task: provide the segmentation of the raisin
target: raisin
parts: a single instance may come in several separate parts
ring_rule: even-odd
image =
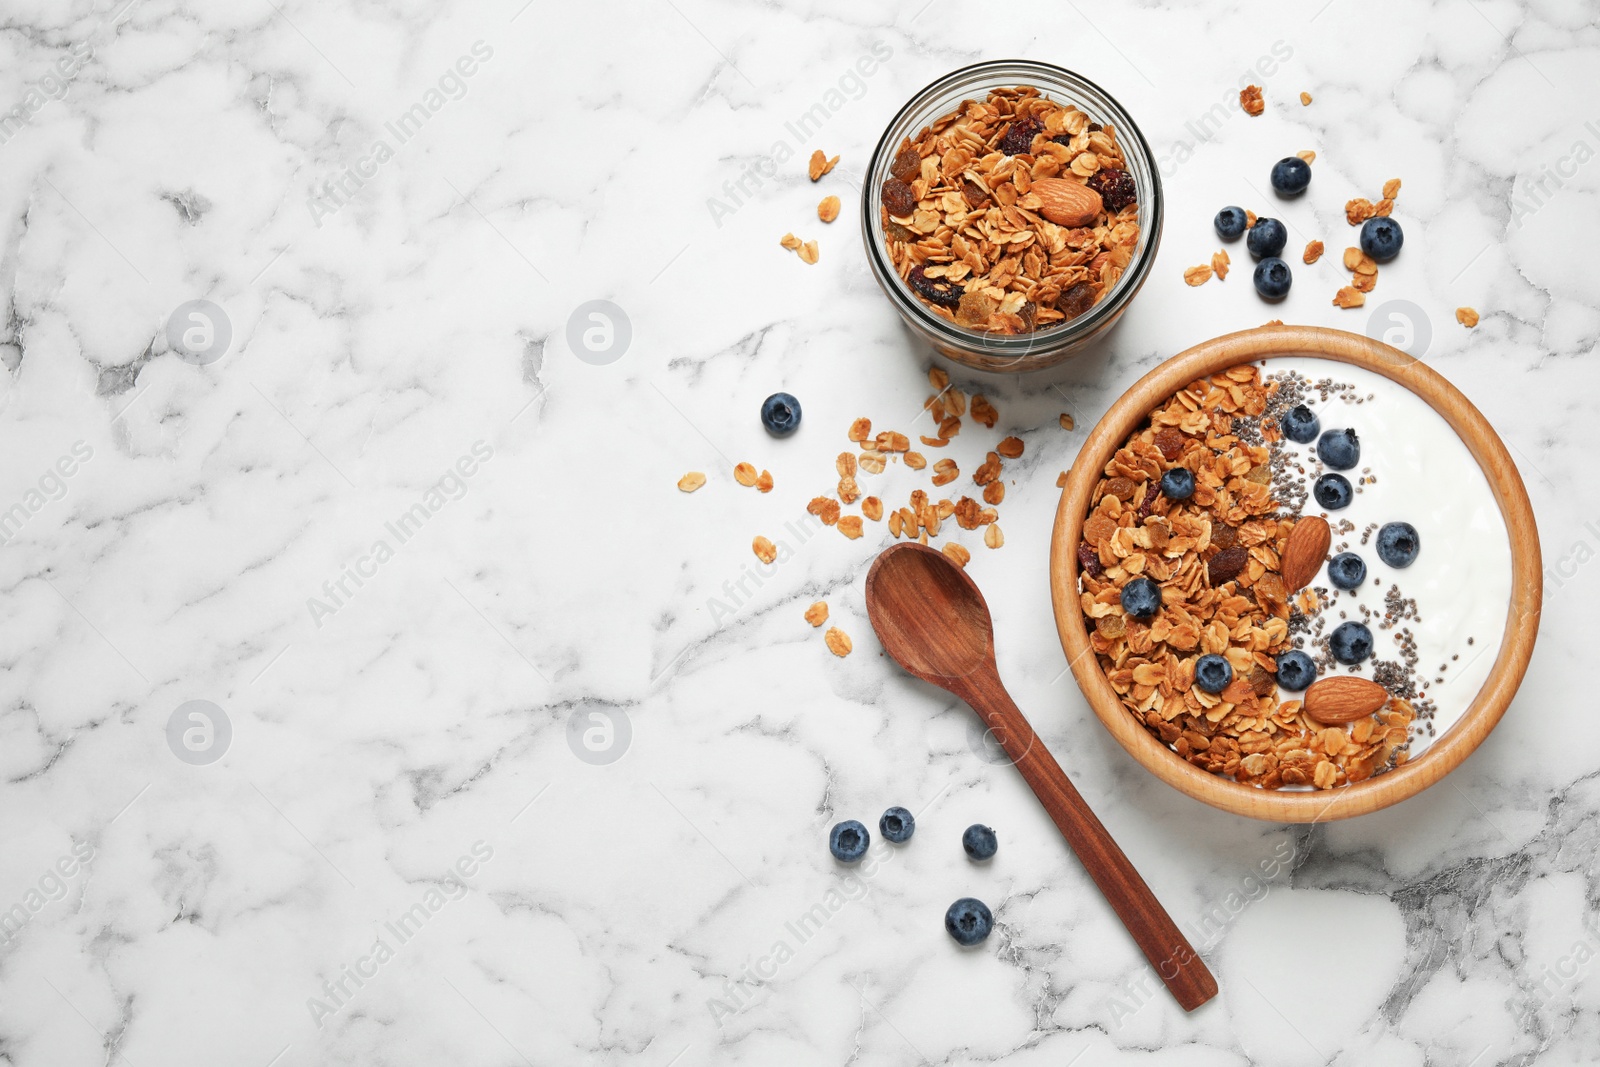
[[[1275,686],[1275,677],[1259,665],[1252,667],[1246,676],[1246,680],[1253,693],[1258,696],[1265,696],[1271,693]]]
[[[998,308],[998,303],[981,290],[962,294],[959,299],[959,304],[956,314],[956,320],[958,324],[969,327],[977,327],[986,325],[990,317]]]
[[[1132,480],[1120,475],[1109,479],[1106,483],[1104,495],[1111,496],[1123,501],[1131,501],[1136,488]]]
[[[1079,282],[1063,292],[1057,299],[1056,308],[1069,320],[1078,317],[1087,311],[1094,305],[1096,295],[1093,286],[1086,282]]]
[[[979,185],[970,179],[962,179],[961,191],[970,209],[976,209],[989,201],[989,194]]]
[[[1171,461],[1176,459],[1181,455],[1184,443],[1184,435],[1174,427],[1167,427],[1155,433],[1154,444],[1160,451],[1164,459]]]
[[[908,182],[918,176],[921,169],[921,158],[916,149],[906,145],[896,156],[891,165],[890,172],[893,177],[903,182]]]
[[[916,200],[909,185],[898,178],[890,178],[884,182],[881,195],[882,203],[892,217],[909,217],[916,208]]]
[[[1137,202],[1137,193],[1134,181],[1126,171],[1115,169],[1101,169],[1093,174],[1087,181],[1089,187],[1099,193],[1108,212],[1117,213],[1129,205]]]
[[[1248,560],[1248,552],[1243,546],[1235,545],[1214,555],[1208,562],[1207,567],[1210,584],[1214,589],[1235,578],[1243,569]]]
[[[1103,574],[1104,569],[1099,560],[1097,551],[1090,543],[1084,542],[1078,548],[1077,553],[1080,569],[1089,576],[1098,578]]]
[[[1222,549],[1233,548],[1237,543],[1237,533],[1235,529],[1218,521],[1213,521],[1210,542],[1213,546]]]
[[[1126,621],[1124,616],[1116,614],[1110,614],[1095,620],[1095,628],[1097,633],[1106,638],[1113,639],[1123,636],[1126,631]]]
[[[1035,119],[1027,118],[1013,122],[999,143],[999,149],[1007,155],[1013,156],[1030,152],[1034,136],[1043,130],[1043,125]]]
[[[958,287],[943,279],[930,279],[926,277],[925,268],[919,265],[911,270],[908,281],[912,289],[931,303],[953,309],[959,307],[962,293]]]
[[[1094,122],[1090,122],[1087,126],[1088,132],[1099,132],[1104,128],[1101,124]]]
[[[914,243],[920,239],[920,235],[898,223],[890,221],[885,228],[885,233],[890,240],[908,243]]]
[[[1153,511],[1158,494],[1158,485],[1154,481],[1148,484],[1144,499],[1139,508],[1138,513],[1141,519],[1149,516]]]
[[[1071,134],[1063,133],[1050,139],[1055,143],[1069,147],[1073,138]]]

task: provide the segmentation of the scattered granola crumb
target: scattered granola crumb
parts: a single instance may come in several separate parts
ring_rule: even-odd
[[[992,550],[1001,547],[1004,543],[1004,536],[998,524],[991,523],[985,531],[984,538],[985,545]]]
[[[1252,84],[1241,90],[1239,95],[1240,105],[1245,112],[1252,116],[1258,116],[1264,111],[1264,104],[1262,92],[1262,88]]]
[[[1024,454],[1024,443],[1020,438],[1013,436],[1007,436],[996,447],[996,451],[1002,456],[1009,459],[1018,459]]]
[[[1220,250],[1212,255],[1211,267],[1219,281],[1225,280],[1230,268],[1230,258],[1226,250]]]
[[[1059,422],[1062,429],[1068,431],[1072,431],[1075,426],[1075,420],[1071,414],[1064,413],[1059,416]]]
[[[883,514],[883,506],[881,500],[874,496],[868,496],[862,502],[861,507],[864,517],[872,521],[881,521]]]
[[[809,160],[808,172],[811,181],[816,182],[824,175],[830,172],[838,162],[839,156],[835,156],[829,160],[821,149],[816,149]]]
[[[867,418],[857,418],[852,424],[848,432],[848,439],[853,442],[863,442],[871,436],[871,420]]]
[[[739,462],[734,469],[734,476],[737,483],[746,487],[756,486],[758,479],[756,468],[748,462]]]
[[[1186,268],[1183,274],[1186,284],[1192,287],[1200,286],[1209,280],[1213,274],[1213,268],[1208,264],[1203,264]]]
[[[1375,206],[1365,198],[1356,198],[1347,202],[1345,209],[1347,221],[1352,226],[1359,225],[1375,214]]]
[[[1313,98],[1308,92],[1302,91],[1299,96],[1302,106],[1307,106],[1311,103]]]
[[[1479,323],[1480,319],[1478,312],[1473,308],[1464,306],[1457,309],[1455,314],[1457,322],[1468,328],[1473,328]]]
[[[769,471],[763,469],[760,473],[755,483],[755,487],[762,493],[768,493],[773,489],[774,485],[773,478]]]
[[[1296,153],[1297,157],[1309,164],[1314,162],[1316,158],[1316,152],[1311,150],[1303,150]]]
[[[1397,196],[1401,188],[1402,184],[1400,179],[1395,178],[1387,181],[1384,185],[1382,191],[1382,198],[1392,202]]]
[[[706,482],[706,477],[704,473],[695,471],[687,472],[678,482],[677,486],[683,493],[691,493],[703,486]]]
[[[861,537],[863,532],[863,522],[861,516],[842,516],[837,523],[837,528],[844,536],[850,539],[857,539]]]
[[[762,563],[769,564],[775,560],[777,553],[776,548],[772,541],[765,537],[759,535],[753,539],[752,546],[753,552]]]
[[[825,223],[831,223],[836,220],[840,212],[841,202],[839,197],[830,195],[820,202],[817,210],[819,219]]]
[[[798,251],[801,247],[803,242],[791,232],[785,234],[780,243],[783,248],[792,251]]]
[[[824,640],[827,647],[835,655],[842,658],[849,655],[853,648],[852,642],[848,635],[836,627],[831,627],[825,634]]]
[[[809,265],[813,265],[817,263],[819,258],[819,249],[816,241],[809,241],[804,243],[798,252],[799,258],[805,263]]]
[[[1257,221],[1258,217],[1253,211],[1246,209],[1246,226],[1247,230],[1254,227]]]
[[[1362,306],[1365,302],[1365,295],[1351,286],[1347,286],[1338,290],[1333,299],[1333,305],[1342,308],[1349,308]]]
[[[811,605],[804,613],[804,619],[814,627],[819,627],[828,619],[829,611],[827,604],[821,600]]]
[[[964,546],[954,541],[945,543],[940,550],[959,566],[964,568],[971,558],[970,553]]]
[[[1307,244],[1303,256],[1303,262],[1308,265],[1313,264],[1319,260],[1325,249],[1324,243],[1319,240],[1313,240]]]
[[[1068,478],[1068,472],[1062,471],[1058,476],[1056,484],[1056,488],[1065,488]]]

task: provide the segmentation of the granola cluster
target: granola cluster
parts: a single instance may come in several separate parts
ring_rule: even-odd
[[[1325,789],[1363,780],[1406,761],[1413,708],[1396,697],[1374,714],[1343,725],[1325,725],[1307,717],[1299,699],[1281,699],[1275,679],[1277,654],[1295,646],[1294,633],[1319,606],[1316,589],[1287,590],[1279,560],[1297,520],[1275,498],[1274,444],[1282,431],[1269,412],[1280,383],[1262,380],[1258,366],[1239,366],[1190,384],[1157,409],[1111,458],[1095,490],[1079,548],[1080,600],[1098,662],[1129,713],[1191,765],[1262,788],[1309,787]],[[1157,583],[1163,596],[1160,613],[1147,621],[1128,617],[1120,604],[1121,587],[1140,575]],[[1233,668],[1233,682],[1218,694],[1194,686],[1195,662],[1207,653],[1223,654]],[[1176,504],[1158,491],[1161,474],[1178,465],[1194,473],[1194,495]]]
[[[1139,238],[1137,191],[1113,127],[1100,125],[1076,108],[1046,99],[1032,86],[993,90],[984,101],[968,100],[902,144],[881,191],[883,226],[892,263],[902,280],[933,313],[971,330],[1016,335],[1048,328],[1080,316],[1111,290],[1130,262]],[[1034,184],[1043,179],[1069,179],[1092,189],[1103,204],[1097,218],[1078,226],[1059,225],[1047,218]]]

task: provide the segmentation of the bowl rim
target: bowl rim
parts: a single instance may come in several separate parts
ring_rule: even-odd
[[[1041,369],[1057,361],[1062,351],[1071,352],[1121,316],[1149,278],[1159,248],[1165,212],[1163,181],[1154,151],[1139,126],[1122,102],[1092,79],[1072,69],[1041,60],[1014,58],[983,60],[951,70],[916,90],[886,123],[864,170],[861,201],[862,231],[870,270],[897,312],[946,345],[975,348],[999,359],[1013,359],[1017,370]],[[898,144],[891,140],[896,128],[932,97],[955,83],[980,77],[983,90],[1028,85],[1055,99],[1061,92],[1007,75],[1022,72],[1079,85],[1076,93],[1102,96],[1109,114],[1091,117],[1093,121],[1114,121],[1119,143],[1126,141],[1125,151],[1139,155],[1149,173],[1148,188],[1141,188],[1141,248],[1108,294],[1086,313],[1050,329],[1016,336],[989,334],[964,328],[929,311],[898,276],[882,243],[878,216],[877,175],[886,173]],[[1062,101],[1084,109],[1090,106],[1081,97]],[[962,92],[977,92],[981,86],[968,86]]]
[[[1213,338],[1177,354],[1144,375],[1107,410],[1081,447],[1060,496],[1050,550],[1051,601],[1061,642],[1079,687],[1100,721],[1130,755],[1159,778],[1188,795],[1227,812],[1273,822],[1310,823],[1336,820],[1377,811],[1417,794],[1457,767],[1494,728],[1511,702],[1525,674],[1536,639],[1542,603],[1542,561],[1533,511],[1523,482],[1503,442],[1480,411],[1442,375],[1418,359],[1371,338],[1325,327],[1276,325],[1256,328]],[[1079,604],[1076,550],[1095,483],[1114,452],[1159,403],[1193,380],[1245,363],[1292,356],[1322,358],[1366,368],[1412,391],[1441,415],[1463,441],[1484,472],[1507,527],[1512,555],[1511,597],[1500,651],[1485,683],[1459,720],[1415,759],[1385,774],[1334,790],[1310,792],[1269,791],[1230,780],[1190,765],[1135,721],[1111,687],[1092,650]]]

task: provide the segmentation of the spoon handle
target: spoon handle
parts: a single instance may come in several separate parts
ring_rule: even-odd
[[[996,672],[981,671],[964,679],[962,696],[976,710],[1002,745],[1084,866],[1168,988],[1186,1011],[1190,1011],[1217,995],[1217,981],[1115,841],[1082,798],[1004,688]]]

